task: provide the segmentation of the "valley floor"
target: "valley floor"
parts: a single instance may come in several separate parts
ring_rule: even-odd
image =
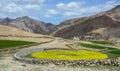
[[[13,56],[6,56],[4,57],[0,57],[0,71],[119,71],[120,69],[120,68],[114,67],[75,67],[77,68],[71,67],[66,67],[68,66],[64,67],[62,66],[48,65],[36,65],[30,64],[22,63],[18,61],[14,60]],[[72,43],[67,41],[66,41],[62,39],[56,38],[55,40],[49,43],[42,44],[40,45],[34,46],[27,48],[25,48],[19,51],[26,50],[36,48],[45,48],[43,47],[47,48],[45,47],[52,48],[69,48],[69,47],[65,45],[70,44]]]

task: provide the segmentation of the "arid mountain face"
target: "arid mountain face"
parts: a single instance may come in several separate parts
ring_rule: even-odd
[[[49,34],[50,34],[55,31],[55,29],[57,25],[53,25],[52,23],[46,23],[45,25],[46,27],[49,31],[48,35]]]
[[[0,24],[7,25],[9,25],[7,24],[13,21],[13,19],[11,19],[7,17],[8,18],[3,19],[0,19]]]
[[[119,33],[118,35],[117,32],[120,33],[120,5],[108,11],[97,14],[89,17],[79,18],[68,20],[61,23],[57,28],[58,29],[51,34],[57,37],[68,38],[73,38],[75,36],[79,37],[80,36],[84,36],[82,35],[88,34],[96,30],[97,30],[101,31],[98,29],[104,28],[105,30],[103,31],[102,29],[102,33],[104,33],[101,35],[107,35],[111,36],[120,37]],[[95,32],[98,33],[100,32]],[[116,32],[116,36],[115,34]]]
[[[46,35],[50,34],[52,26],[51,29],[50,27],[49,29],[47,25],[49,25],[45,23],[34,19],[30,18],[26,16],[22,16],[24,17],[20,17],[12,20],[13,19],[6,18],[1,20],[0,23],[0,24],[9,26],[14,27],[18,29],[23,30],[29,32],[42,34]],[[55,25],[50,24],[53,26]]]
[[[120,22],[120,5],[119,5],[114,8],[104,13],[106,14],[106,15],[111,17],[113,19]]]

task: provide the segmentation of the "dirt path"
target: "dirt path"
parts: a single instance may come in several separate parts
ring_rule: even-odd
[[[55,39],[54,41],[47,43],[35,46],[32,46],[28,48],[25,48],[14,54],[14,56],[16,59],[20,59],[21,61],[22,57],[26,56],[35,52],[44,51],[44,49],[53,48],[70,48],[66,46],[68,43],[64,41],[59,39]]]

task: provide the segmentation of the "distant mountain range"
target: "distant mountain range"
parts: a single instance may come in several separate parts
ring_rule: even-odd
[[[47,23],[33,19],[27,16],[22,16],[24,17],[15,18],[17,19],[13,19],[7,18],[9,17],[0,20],[0,24],[3,25],[14,27],[18,29],[23,30],[29,32],[42,34],[46,35],[50,34],[53,30],[53,28],[56,26],[50,23]]]
[[[52,35],[57,37],[68,38],[79,37],[87,35],[91,35],[91,34],[95,36],[95,35],[97,36],[96,34],[100,35],[104,37],[105,36],[109,36],[116,37],[120,38],[120,5],[119,5],[114,8],[110,10],[103,12],[100,13],[92,16],[79,18],[76,18],[68,20],[65,21],[56,26],[51,23],[47,23],[33,19],[27,16],[20,17],[15,19],[11,19],[7,17],[8,18],[0,19],[0,24],[3,25],[4,25],[17,28],[18,29],[23,30],[29,32],[42,34],[47,35]]]

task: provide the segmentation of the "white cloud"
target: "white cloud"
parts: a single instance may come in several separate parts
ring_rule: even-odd
[[[67,7],[70,8],[78,8],[80,5],[80,3],[75,2],[72,2],[68,3]]]
[[[75,12],[77,13],[73,12],[66,12],[62,15],[65,17],[76,17],[81,15],[81,13]]]
[[[33,5],[31,4],[27,4],[29,5],[25,5],[24,8],[25,9],[39,9],[42,8],[38,5],[34,4]]]
[[[47,14],[43,16],[47,17],[45,18],[50,18],[52,16]]]
[[[85,3],[83,2],[75,2],[73,1],[66,4],[64,3],[59,3],[55,6],[59,9],[64,10],[70,10],[77,9],[83,4]]]
[[[22,7],[19,6],[14,3],[11,3],[1,9],[4,10],[2,11],[13,13],[19,12],[23,12],[24,11]]]
[[[39,20],[39,18],[34,16],[27,16],[34,19]]]
[[[82,13],[86,13],[99,12],[101,9],[99,7],[95,6],[91,6],[91,7],[80,8],[78,11],[78,12]]]
[[[53,16],[60,15],[58,16],[62,15],[64,17],[78,17],[82,15],[83,14],[79,12],[81,11],[79,10],[85,2],[81,1],[83,2],[79,2],[74,1],[67,3],[63,3],[61,2],[56,5],[56,8],[52,9],[48,9],[46,13],[45,12],[44,17],[49,18]]]
[[[45,2],[45,0],[17,0],[14,2],[21,4],[40,4]]]
[[[64,4],[66,3],[59,3],[55,6],[62,12],[61,14],[65,17],[74,17],[82,15],[81,14],[80,12],[81,8],[80,10],[81,6],[86,2],[77,2],[73,1],[71,2]]]
[[[110,0],[106,2],[104,6],[104,9],[108,10],[109,9],[113,8],[115,6],[120,4],[120,3],[116,2],[116,0]]]
[[[56,10],[52,9],[50,9],[50,11],[49,9],[47,13],[50,14],[58,14],[58,12]]]
[[[0,9],[1,7],[0,12],[9,13],[24,13],[22,14],[29,12],[31,11],[29,10],[36,11],[36,10],[39,11],[44,7],[44,4],[45,0],[4,0],[6,1],[1,1],[0,4]]]
[[[49,18],[53,16],[51,15],[55,15],[59,13],[59,12],[53,9],[51,9],[47,11],[45,15],[46,18]]]
[[[117,3],[116,0],[110,0],[105,3],[101,4],[100,4],[93,6],[95,5],[91,6],[87,6],[87,7],[83,5],[88,3],[84,2],[79,2],[81,1],[76,2],[74,1],[67,3],[62,3],[62,2],[57,4],[56,6],[61,13],[62,16],[63,14],[63,17],[70,17],[68,18],[79,17],[84,16],[89,14],[89,15],[94,13],[98,13],[99,12],[108,10],[119,4],[120,4],[120,3]]]
[[[64,3],[59,3],[55,6],[58,6],[56,7],[62,9],[66,6],[65,5]]]

